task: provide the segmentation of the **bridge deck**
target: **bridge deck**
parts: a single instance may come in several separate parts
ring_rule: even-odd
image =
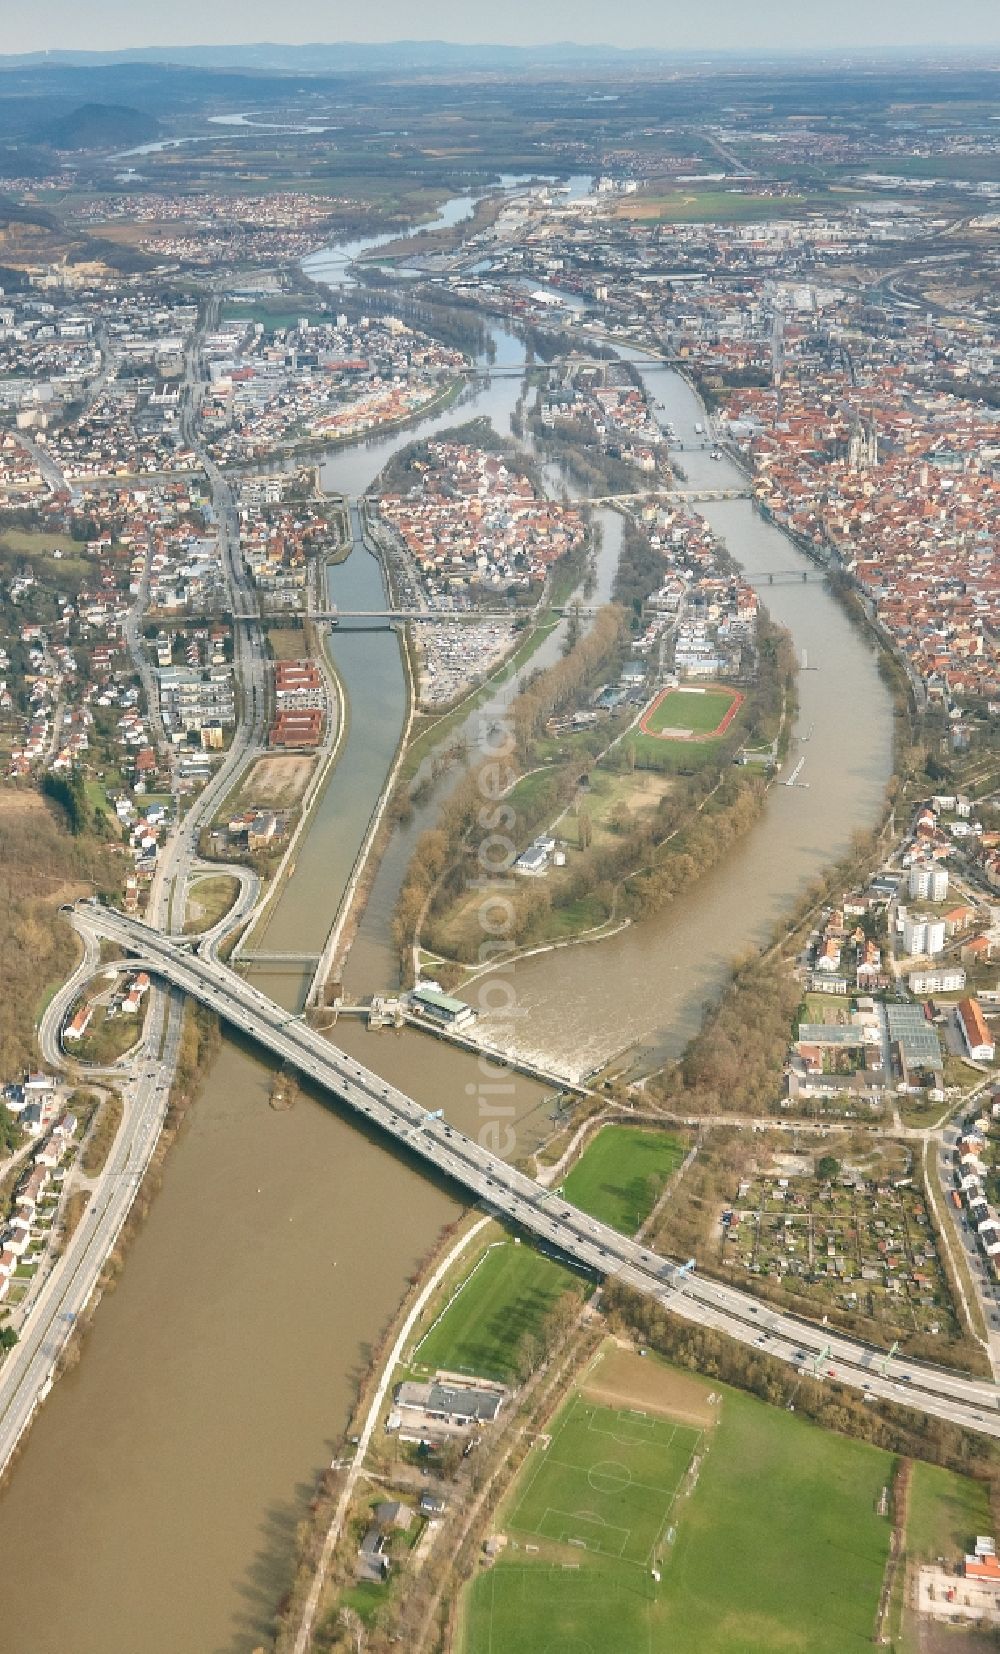
[[[675,1264],[585,1214],[449,1124],[443,1117],[434,1118],[415,1100],[388,1083],[219,962],[200,956],[149,926],[87,900],[74,909],[74,922],[85,935],[107,938],[140,955],[166,980],[194,997],[322,1087],[480,1201],[599,1277],[613,1277],[639,1293],[651,1296],[678,1313],[753,1344],[766,1326],[769,1353],[793,1364],[801,1359],[799,1348],[828,1350],[843,1381],[993,1436],[1000,1436],[995,1386],[913,1362],[887,1358],[874,1368],[871,1351],[844,1336],[768,1308],[766,1321],[750,1294],[710,1281],[686,1275],[680,1292]]]

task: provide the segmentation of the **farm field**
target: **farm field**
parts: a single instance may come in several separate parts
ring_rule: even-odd
[[[688,1423],[647,1415],[641,1441],[642,1415],[601,1407],[576,1396],[556,1421],[550,1447],[533,1451],[496,1526],[508,1536],[508,1548],[491,1570],[474,1581],[466,1600],[463,1654],[604,1654],[774,1654],[847,1654],[869,1648],[891,1531],[890,1518],[878,1514],[880,1496],[891,1481],[894,1460],[881,1450],[830,1433],[739,1392],[715,1385],[717,1424],[703,1431]],[[594,1422],[610,1423],[607,1456],[596,1457]],[[661,1581],[651,1573],[650,1554],[662,1555]],[[710,1391],[709,1382],[678,1374],[688,1384]],[[696,1478],[687,1471],[694,1455],[698,1461]]]
[[[725,733],[742,704],[743,698],[739,692],[713,685],[697,692],[684,689],[667,689],[659,695],[641,719],[639,727],[644,735],[670,739],[674,731],[683,732],[681,738],[690,737],[714,738]]]
[[[518,1348],[526,1335],[537,1336],[546,1315],[565,1290],[579,1290],[579,1279],[561,1265],[527,1246],[507,1240],[493,1247],[478,1261],[436,1323],[424,1335],[413,1352],[413,1361],[429,1369],[440,1369],[507,1382],[516,1381]]]
[[[635,1233],[648,1216],[665,1182],[682,1160],[685,1151],[678,1139],[665,1132],[610,1125],[603,1128],[592,1140],[565,1180],[563,1186],[567,1199],[592,1216],[627,1234]]]

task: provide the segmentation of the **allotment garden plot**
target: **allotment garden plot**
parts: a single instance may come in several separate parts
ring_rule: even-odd
[[[709,740],[719,738],[727,732],[743,703],[744,697],[740,692],[721,685],[669,687],[660,693],[640,719],[639,727],[642,734],[664,740]]]
[[[536,1448],[536,1463],[509,1519],[510,1532],[611,1557],[642,1567],[649,1567],[668,1528],[671,1508],[699,1449],[701,1431],[661,1417],[595,1405],[577,1395],[559,1419],[548,1445]]]
[[[921,1186],[909,1175],[891,1174],[876,1161],[861,1168],[840,1168],[834,1176],[781,1175],[780,1167],[741,1182],[731,1205],[722,1210],[718,1259],[737,1275],[773,1280],[815,1314],[834,1307],[878,1321],[890,1338],[921,1334],[951,1338],[959,1329]]]

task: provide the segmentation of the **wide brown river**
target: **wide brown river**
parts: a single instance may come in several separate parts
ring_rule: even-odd
[[[357,1376],[419,1262],[460,1208],[453,1195],[322,1102],[305,1095],[288,1114],[267,1107],[268,1069],[243,1046],[227,1042],[168,1161],[162,1190],[128,1257],[119,1288],[100,1307],[78,1368],[54,1388],[0,1499],[0,1654],[247,1654],[262,1640],[289,1574],[296,1523],[345,1423]],[[765,936],[801,885],[875,818],[890,767],[891,714],[872,654],[821,584],[767,586],[766,571],[804,566],[789,542],[740,501],[704,508],[808,656],[799,684],[803,788],[774,787],[764,816],[731,857],[665,912],[612,940],[524,961],[516,970],[520,1045],[580,1069],[632,1041],[654,1056],[679,1050],[736,952]],[[266,935],[270,946],[320,947],[399,738],[405,698],[397,641],[384,633],[335,637],[334,656],[351,704],[351,736]],[[342,1018],[336,1039],[467,1130],[481,1126],[474,1060],[416,1034],[369,1034]],[[347,971],[348,985],[361,992],[393,981],[388,919],[406,858],[405,835],[391,848]],[[412,432],[329,458],[326,485],[358,494]],[[685,384],[670,372],[653,370],[649,386],[687,443],[701,410]],[[336,601],[381,593],[378,565],[353,557],[330,577]],[[510,1099],[524,1144],[545,1130],[549,1111],[541,1087],[524,1081]],[[467,405],[505,430],[518,381],[496,379]],[[697,450],[683,456],[692,483],[734,481],[736,473]],[[618,542],[611,524],[598,580],[606,591]],[[287,976],[265,983],[290,1003],[301,985]],[[498,332],[500,356],[516,357],[517,342]]]

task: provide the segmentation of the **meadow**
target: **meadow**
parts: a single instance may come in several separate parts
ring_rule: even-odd
[[[666,1180],[680,1164],[685,1151],[678,1139],[666,1132],[611,1125],[603,1128],[591,1141],[564,1181],[563,1188],[567,1199],[584,1211],[624,1233],[633,1234],[648,1216]]]
[[[424,1335],[413,1352],[413,1362],[432,1370],[440,1369],[512,1383],[518,1378],[517,1363],[519,1347],[526,1334],[538,1337],[546,1315],[564,1291],[580,1288],[579,1279],[556,1261],[510,1239],[487,1250],[470,1271],[439,1318]]]

